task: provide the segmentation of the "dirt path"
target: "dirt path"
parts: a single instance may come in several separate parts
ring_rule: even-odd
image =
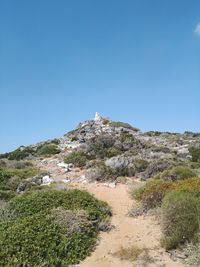
[[[161,234],[160,227],[154,217],[155,216],[141,216],[137,218],[132,218],[127,216],[127,213],[134,202],[130,197],[128,191],[128,186],[124,184],[117,185],[116,188],[111,188],[99,183],[77,183],[77,178],[84,174],[84,172],[76,169],[71,172],[67,173],[61,168],[57,167],[57,160],[54,158],[50,159],[47,159],[47,162],[37,162],[36,166],[50,172],[55,181],[61,181],[64,179],[69,179],[70,183],[66,184],[80,188],[85,189],[91,193],[97,198],[107,202],[111,206],[113,213],[111,224],[115,227],[109,232],[101,232],[100,237],[100,241],[93,253],[77,266],[80,267],[131,267],[135,266],[140,267],[154,266],[158,267],[180,267],[184,265],[179,261],[172,261],[168,253],[165,252],[160,246],[160,242]],[[154,263],[148,265],[138,264],[134,264],[128,261],[122,261],[113,255],[113,253],[117,252],[122,246],[126,248],[133,246],[136,246],[140,248],[145,248],[149,249],[149,255],[154,258]]]
[[[161,234],[160,232],[160,228],[153,216],[148,216],[135,218],[131,218],[126,215],[133,202],[129,197],[127,185],[119,185],[114,189],[109,188],[102,185],[87,184],[83,187],[98,198],[105,201],[112,207],[113,211],[112,224],[116,227],[108,233],[101,233],[100,238],[100,242],[95,251],[78,266],[83,267],[131,267],[134,265],[127,261],[122,261],[111,254],[115,253],[121,246],[125,247],[129,247],[133,245],[136,245],[141,248],[146,248],[150,249],[149,255],[154,258],[155,262],[147,266],[155,266],[178,267],[183,266],[181,262],[175,262],[170,259],[169,254],[164,251],[160,246],[159,242]],[[138,266],[143,267],[143,265],[135,265]]]

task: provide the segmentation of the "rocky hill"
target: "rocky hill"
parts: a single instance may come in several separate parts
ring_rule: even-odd
[[[0,158],[5,159],[18,160],[22,159],[31,160],[38,166],[46,171],[44,181],[49,182],[53,181],[55,172],[58,180],[70,181],[70,173],[74,168],[79,167],[86,170],[84,174],[77,178],[82,182],[103,181],[115,182],[125,177],[137,177],[145,180],[156,175],[161,172],[178,165],[189,165],[192,158],[192,149],[198,148],[200,141],[200,134],[189,132],[185,132],[184,134],[152,131],[147,132],[143,132],[127,123],[113,121],[108,118],[105,118],[96,113],[95,118],[79,124],[77,128],[67,133],[62,137],[26,147],[22,146],[13,152],[0,155]],[[200,169],[196,168],[197,176]],[[174,179],[172,176],[167,179]]]
[[[143,132],[127,123],[115,121],[103,117],[96,113],[95,118],[79,124],[76,129],[67,133],[62,137],[28,146],[22,146],[12,152],[0,155],[0,241],[2,245],[0,251],[0,266],[6,266],[8,260],[10,266],[19,267],[18,262],[24,266],[68,266],[84,261],[75,266],[98,267],[117,267],[141,266],[200,266],[199,240],[200,218],[199,206],[200,194],[200,134],[191,132],[179,133],[160,132],[156,131]],[[97,244],[98,231],[103,231],[98,246],[91,256],[87,257]]]

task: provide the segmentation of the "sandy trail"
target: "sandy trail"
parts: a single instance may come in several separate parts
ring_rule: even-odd
[[[111,206],[113,211],[112,221],[111,223],[116,227],[109,232],[103,233],[100,234],[100,242],[93,253],[77,266],[84,267],[132,267],[133,263],[126,261],[122,261],[112,255],[115,252],[122,246],[129,247],[136,244],[138,247],[150,249],[150,255],[154,258],[155,262],[148,266],[157,266],[176,267],[183,266],[182,262],[176,261],[177,262],[172,261],[168,253],[165,252],[160,246],[159,240],[161,236],[160,227],[153,216],[141,216],[137,218],[133,218],[126,216],[129,209],[133,204],[133,200],[129,198],[128,186],[122,184],[113,189],[106,187],[101,184],[87,184],[82,187],[86,189],[96,197],[107,202]],[[135,265],[141,267],[143,265]]]
[[[55,180],[59,181],[64,178],[72,181],[67,185],[86,190],[94,195],[95,197],[108,203],[112,209],[113,213],[111,223],[115,227],[109,232],[100,232],[100,241],[96,248],[91,255],[78,265],[78,267],[131,267],[135,266],[142,267],[147,267],[138,263],[134,264],[128,261],[122,261],[112,254],[119,250],[121,246],[125,247],[136,246],[149,249],[149,255],[152,256],[155,262],[147,266],[172,267],[180,267],[184,265],[179,261],[173,261],[165,250],[161,248],[160,243],[161,234],[160,227],[154,216],[142,216],[135,218],[128,217],[127,214],[130,208],[135,202],[130,198],[128,190],[129,190],[128,185],[122,184],[117,185],[116,188],[110,188],[100,183],[88,183],[84,184],[79,182],[75,182],[77,177],[79,177],[84,174],[84,171],[80,171],[80,169],[76,169],[66,174],[62,169],[57,166],[55,162],[52,162],[52,159],[48,159],[47,164],[43,165],[37,163],[37,166],[46,171],[50,171]]]

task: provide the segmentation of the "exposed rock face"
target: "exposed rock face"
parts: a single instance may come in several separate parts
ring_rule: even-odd
[[[105,162],[106,166],[110,167],[112,169],[117,170],[129,167],[134,167],[133,161],[133,157],[129,156],[119,155],[120,156],[113,157],[109,159],[108,158]]]

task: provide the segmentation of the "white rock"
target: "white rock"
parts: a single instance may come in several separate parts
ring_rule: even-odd
[[[104,183],[103,185],[110,188],[115,188],[116,187],[116,183],[114,182],[110,183]]]
[[[77,182],[82,182],[82,183],[87,180],[86,179],[85,175],[80,176],[77,180],[79,181]]]
[[[70,179],[63,179],[62,182],[67,183],[71,182],[70,181]]]
[[[108,186],[110,188],[115,188],[116,187],[116,183],[114,181],[113,183],[109,183]]]
[[[47,185],[52,183],[53,181],[53,179],[48,176],[50,175],[47,175],[43,177],[42,180],[42,184],[43,184]]]
[[[59,167],[68,168],[68,164],[64,163],[65,162],[61,162],[56,165]]]

